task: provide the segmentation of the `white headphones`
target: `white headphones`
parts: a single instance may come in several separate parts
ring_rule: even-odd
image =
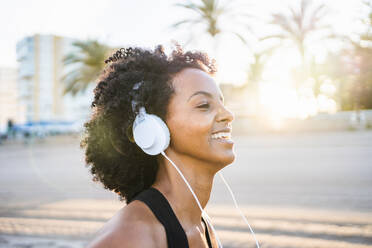
[[[155,155],[159,154],[165,150],[168,146],[170,141],[170,134],[169,130],[167,126],[162,119],[155,115],[151,114],[147,114],[144,107],[140,107],[139,112],[134,121],[132,131],[133,129],[133,136],[136,144],[146,153],[150,155]]]

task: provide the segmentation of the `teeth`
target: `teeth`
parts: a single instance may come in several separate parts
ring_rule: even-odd
[[[220,139],[222,138],[227,139],[231,139],[231,133],[227,132],[218,132],[220,133],[212,134],[211,137],[213,139]]]

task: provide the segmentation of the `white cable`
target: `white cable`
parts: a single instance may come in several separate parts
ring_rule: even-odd
[[[192,188],[186,179],[183,174],[179,169],[167,155],[166,155],[163,150],[161,153],[173,166],[179,174],[189,189],[195,200],[202,213],[206,218],[207,223],[212,227],[213,232],[215,235],[219,247],[223,248],[222,244],[213,226],[210,221],[210,217],[208,215],[204,210],[201,205],[197,197]]]
[[[248,226],[251,232],[252,233],[256,243],[257,248],[259,248],[260,247],[255,235],[252,229],[245,216],[239,207],[236,200],[234,195],[230,187],[227,182],[223,176],[221,171],[218,172],[222,180],[225,184],[233,200],[235,206],[241,216],[245,222]]]

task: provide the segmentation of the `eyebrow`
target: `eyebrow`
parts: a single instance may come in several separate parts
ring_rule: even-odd
[[[189,97],[188,101],[194,96],[200,94],[204,95],[210,98],[213,98],[213,95],[211,93],[204,91],[198,91],[194,93]],[[222,95],[220,95],[219,98],[223,103],[224,101],[224,97],[223,99]]]

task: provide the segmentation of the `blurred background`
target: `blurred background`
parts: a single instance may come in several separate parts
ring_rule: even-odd
[[[98,229],[124,205],[114,193],[104,190],[102,185],[93,181],[85,164],[83,151],[79,147],[84,122],[89,118],[95,80],[103,68],[105,59],[118,48],[132,45],[152,48],[162,43],[168,52],[176,40],[187,50],[202,50],[217,60],[219,70],[216,80],[224,94],[226,104],[235,114],[233,133],[237,157],[233,164],[224,169],[225,177],[230,184],[262,247],[299,248],[361,248],[372,247],[372,0],[366,0],[255,0],[188,0],[128,1],[108,0],[72,1],[15,0],[3,2],[0,13],[0,247],[84,247]],[[216,177],[211,199],[207,209],[225,247],[255,247],[253,237],[235,210],[231,199],[220,179]]]

